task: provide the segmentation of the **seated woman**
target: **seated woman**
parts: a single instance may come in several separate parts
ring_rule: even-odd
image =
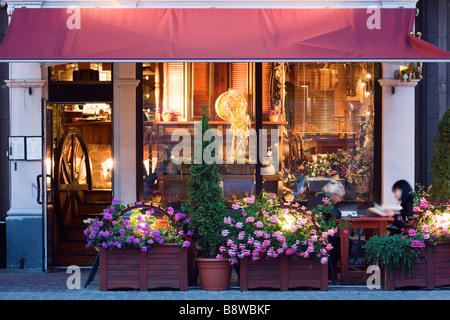
[[[393,224],[389,226],[388,229],[391,235],[401,233],[403,228],[404,230],[408,222],[408,218],[414,214],[413,209],[413,202],[414,196],[410,193],[413,191],[412,188],[408,182],[404,180],[399,180],[393,185],[392,190],[396,199],[401,202],[400,204],[402,208],[399,213],[389,210],[385,210],[386,213],[394,218]]]
[[[342,201],[345,194],[345,189],[343,185],[338,181],[334,180],[330,180],[314,198],[308,201],[306,209],[310,211],[319,205],[323,204],[323,199],[326,195],[328,193],[330,197],[333,207],[326,219],[333,217],[337,219],[341,218],[341,212],[337,207],[333,206]],[[337,263],[340,258],[340,240],[339,236],[328,236],[328,242],[334,247],[330,252],[330,259],[332,264],[333,270],[336,270]],[[331,276],[331,265],[329,271]]]

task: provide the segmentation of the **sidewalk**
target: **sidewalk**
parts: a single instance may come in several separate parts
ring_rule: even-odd
[[[66,283],[69,276],[64,269],[53,272],[46,272],[17,269],[0,269],[0,300],[222,300],[315,300],[446,300],[450,300],[450,287],[441,288],[433,290],[416,289],[395,291],[371,290],[362,285],[356,286],[330,286],[328,291],[304,290],[293,290],[280,292],[275,290],[255,290],[240,292],[239,287],[233,286],[227,291],[205,291],[198,287],[190,287],[188,291],[183,292],[177,291],[148,291],[144,292],[134,291],[109,291],[105,292],[99,291],[99,275],[97,274],[93,282],[84,289],[84,285],[89,274],[90,269],[81,269],[81,289],[68,289]]]

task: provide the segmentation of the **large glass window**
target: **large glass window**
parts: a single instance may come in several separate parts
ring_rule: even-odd
[[[283,153],[285,176],[285,193],[291,193],[299,200],[307,200],[324,185],[328,179],[339,179],[346,188],[347,194],[344,200],[369,202],[373,200],[373,131],[374,126],[373,63],[294,63],[285,65],[284,72],[285,76],[284,83],[285,97],[281,112],[287,121],[284,138],[287,145]]]
[[[237,128],[256,129],[256,118],[260,116],[266,134],[259,137],[267,141],[258,147],[263,149],[264,159],[259,159],[262,169],[262,188],[303,202],[311,197],[330,179],[339,179],[347,189],[346,201],[372,201],[373,149],[373,63],[220,63],[199,62],[195,63],[169,63],[146,63],[142,65],[143,144],[143,163],[145,168],[143,178],[144,200],[168,203],[182,202],[186,194],[189,163],[177,164],[173,161],[173,149],[181,140],[171,138],[177,129],[186,129],[191,135],[191,144],[195,132],[194,123],[200,120],[204,105],[210,118],[210,126],[223,134],[222,162],[222,182],[224,195],[229,201],[256,192],[255,166],[255,156],[252,152],[255,141],[250,134],[244,142],[244,158],[227,156],[226,133]],[[235,114],[224,115],[223,108],[229,108],[230,103],[236,103]],[[245,105],[237,101],[241,98],[245,99]],[[255,79],[255,73],[260,75],[261,79]],[[257,94],[261,99],[254,99]]]

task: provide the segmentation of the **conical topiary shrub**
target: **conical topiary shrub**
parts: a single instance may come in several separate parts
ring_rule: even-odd
[[[218,253],[219,248],[223,243],[223,238],[221,232],[225,226],[224,220],[228,212],[224,201],[220,184],[220,167],[214,162],[208,165],[203,159],[201,164],[194,164],[193,161],[189,169],[189,178],[187,184],[187,194],[184,207],[190,218],[190,225],[195,229],[195,238],[197,245],[202,257],[207,258],[215,258]],[[205,112],[206,108],[204,105],[202,117],[202,136],[209,127],[209,117]],[[212,143],[211,141],[202,141],[202,156],[206,147]]]
[[[433,141],[434,153],[430,167],[433,177],[431,192],[433,199],[450,199],[450,108],[448,108],[439,122],[437,136]]]

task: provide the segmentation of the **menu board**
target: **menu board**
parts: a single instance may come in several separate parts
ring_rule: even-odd
[[[23,136],[10,136],[9,139],[9,151],[8,156],[9,154],[9,160],[25,160],[25,137]]]
[[[26,160],[41,160],[42,158],[42,137],[38,136],[33,137],[33,136],[29,137],[26,137]]]

